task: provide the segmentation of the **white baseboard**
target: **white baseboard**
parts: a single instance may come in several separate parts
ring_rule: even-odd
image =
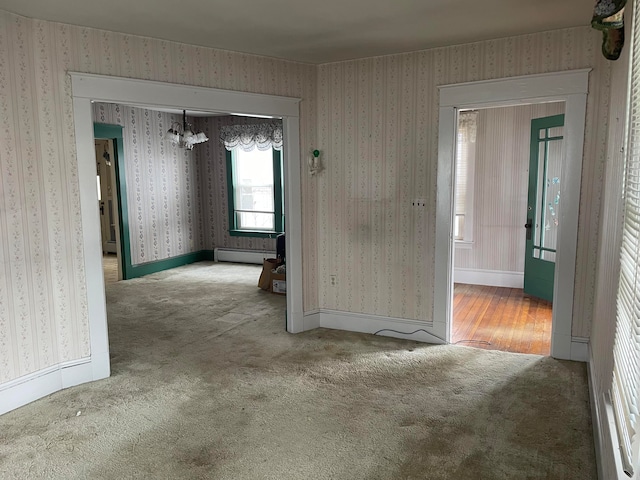
[[[623,472],[622,461],[618,444],[614,414],[612,405],[607,393],[599,393],[597,390],[592,353],[589,348],[588,372],[589,390],[596,461],[599,480],[629,480],[629,477]],[[614,469],[615,473],[609,470]]]
[[[303,331],[311,330],[320,327],[320,310],[313,310],[315,311],[305,312],[303,319]]]
[[[514,288],[523,288],[524,284],[524,272],[501,271],[459,268],[454,268],[454,283],[481,285]]]
[[[265,258],[276,258],[276,252],[272,251],[265,251],[243,250],[237,249],[215,248],[214,251],[214,261],[218,262],[222,262],[245,263],[262,265]]]
[[[429,333],[429,329],[434,331],[432,322],[427,322],[415,320],[340,311],[321,309],[311,316],[318,316],[319,327],[373,334],[436,344],[445,344],[445,339],[434,333]]]
[[[572,361],[583,362],[589,362],[589,338],[583,337],[579,337],[571,336],[570,358]]]
[[[432,322],[427,322],[415,320],[339,311],[324,309],[318,309],[304,313],[304,331],[320,327],[380,335],[413,340],[429,343],[440,344],[445,344],[444,335],[435,330]],[[566,337],[566,348],[562,349],[566,353],[556,357],[558,358],[581,362],[589,362],[589,339],[585,337]]]
[[[82,383],[100,379],[94,377],[94,366],[91,358],[84,358],[63,363],[23,376],[0,385],[0,415],[56,392]]]

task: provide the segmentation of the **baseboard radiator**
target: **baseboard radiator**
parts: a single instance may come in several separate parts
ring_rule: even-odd
[[[244,250],[240,249],[214,248],[214,261],[218,262],[222,262],[245,263],[262,265],[265,258],[276,258],[276,251]]]

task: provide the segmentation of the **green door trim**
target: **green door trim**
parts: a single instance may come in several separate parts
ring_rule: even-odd
[[[533,253],[537,229],[540,228],[540,245],[535,248],[541,252],[555,252],[555,249],[543,247],[544,243],[546,212],[544,207],[540,213],[540,224],[536,224],[538,201],[537,196],[538,188],[539,152],[540,144],[544,143],[544,162],[542,179],[546,179],[548,166],[547,162],[549,150],[549,141],[563,140],[564,136],[549,136],[545,134],[544,139],[540,138],[539,132],[546,129],[564,126],[564,114],[536,119],[532,119],[531,124],[529,172],[528,192],[527,223],[529,230],[526,241],[525,254],[524,290],[527,294],[553,302],[555,263],[541,258],[534,258]],[[547,188],[543,187],[543,197],[541,205],[546,205]]]
[[[117,125],[94,123],[94,138],[112,140],[114,144],[114,164],[116,181],[117,201],[117,208],[120,237],[121,255],[120,263],[122,270],[122,276],[123,280],[133,278],[138,275],[133,275],[133,266],[131,260],[131,251],[126,189],[126,179],[124,165],[123,126]]]

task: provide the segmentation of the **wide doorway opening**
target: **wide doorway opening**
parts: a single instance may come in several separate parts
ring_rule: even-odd
[[[213,116],[232,113],[236,116],[276,119],[281,120],[284,145],[282,152],[282,183],[283,197],[297,200],[285,204],[283,215],[286,215],[288,236],[286,244],[288,265],[287,275],[286,316],[287,331],[294,333],[302,330],[302,280],[299,131],[298,114],[298,99],[227,91],[214,89],[93,75],[72,74],[75,122],[81,192],[84,245],[93,370],[93,379],[109,376],[109,349],[106,319],[106,302],[104,286],[102,240],[96,185],[96,152],[92,127],[94,122],[103,120],[94,116],[95,104],[125,105],[150,112],[149,121],[160,112],[182,114],[186,111],[206,113]],[[145,236],[132,229],[130,197],[137,195],[141,196],[153,189],[163,190],[162,179],[185,172],[173,172],[158,176],[153,184],[140,185],[138,190],[128,189],[120,194],[122,264],[127,278],[158,272],[157,263],[175,257],[153,258],[152,250],[153,242],[158,242],[159,248],[166,248],[165,238],[151,235],[150,243],[136,250],[130,243],[141,240],[147,242]],[[180,220],[181,229],[190,222],[194,226],[191,236],[184,237],[170,248],[182,248],[185,255],[215,255],[210,249],[196,250],[206,233],[197,214]],[[146,155],[150,145],[144,140],[147,134],[145,121],[135,121],[139,140],[134,144],[142,155]],[[151,217],[152,223],[163,221],[162,202],[152,202],[145,211],[134,213]],[[198,174],[193,173],[195,181],[189,188],[191,199],[196,200],[198,191],[205,189]],[[127,163],[141,179],[150,174],[139,165]],[[136,262],[134,255],[144,251],[144,262]],[[164,232],[168,235],[177,234],[175,229],[169,228]],[[176,192],[167,186],[167,197]],[[126,270],[130,265],[134,275],[128,276]],[[173,122],[169,122],[161,129],[167,131]],[[126,203],[128,208],[126,215],[121,207]],[[181,212],[187,210],[187,204],[183,203]],[[185,169],[194,167],[185,162]]]
[[[555,259],[561,207],[560,190],[563,147],[564,102],[547,102],[538,104],[516,105],[458,111],[457,123],[454,198],[454,250],[452,343],[503,351],[550,355]]]
[[[559,212],[556,244],[554,249],[555,265],[553,272],[551,338],[550,354],[556,358],[587,361],[588,350],[584,340],[572,337],[573,305],[580,191],[589,70],[577,70],[443,86],[439,87],[440,92],[438,169],[437,175],[434,322],[441,323],[447,342],[452,342],[455,334],[454,305],[455,256],[458,252],[455,245],[456,215],[454,198],[457,124],[460,112],[510,106],[555,103],[564,103],[564,119],[561,152],[562,161],[559,169],[557,189],[562,203]],[[536,222],[544,227],[545,223],[535,216],[527,216],[521,228],[528,237],[528,230],[534,239],[534,230],[524,227]],[[549,257],[548,244],[539,242],[534,245],[537,256]],[[553,135],[539,139],[551,140]],[[544,127],[546,136],[551,128]]]

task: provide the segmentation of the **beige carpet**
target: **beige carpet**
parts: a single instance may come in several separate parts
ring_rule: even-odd
[[[0,478],[107,479],[401,479],[566,479],[587,480],[596,478],[585,365],[539,357],[453,346],[430,346],[399,340],[321,329],[297,335],[285,334],[283,314],[286,299],[256,289],[260,267],[202,263],[107,286],[113,376],[109,379],[63,391],[0,417]]]

